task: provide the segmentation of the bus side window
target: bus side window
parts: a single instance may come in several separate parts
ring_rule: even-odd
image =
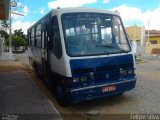
[[[60,35],[58,23],[57,17],[55,15],[53,18],[53,39],[52,44],[53,52],[58,59],[60,59],[62,55],[62,49]]]
[[[36,35],[36,47],[41,48],[41,23],[39,23],[36,27],[35,31],[36,30],[35,34],[36,33],[35,37]]]
[[[44,30],[42,32],[42,48],[44,48],[44,43],[45,37],[44,39],[45,35]]]
[[[28,30],[27,33],[27,45],[30,46],[30,30]]]
[[[33,48],[35,45],[35,31],[33,27],[31,30],[31,39],[30,44]]]

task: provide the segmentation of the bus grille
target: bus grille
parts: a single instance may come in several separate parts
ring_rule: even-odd
[[[96,69],[90,68],[86,68],[74,70],[72,72],[73,74],[77,74],[86,73],[86,74],[92,72],[94,73],[94,81],[97,82],[102,82],[108,80],[118,80],[120,77],[120,68],[127,68],[125,69],[129,68],[133,68],[133,64],[131,63],[127,63],[129,64],[125,64],[110,66],[101,66],[94,68]],[[91,80],[91,77],[90,78]]]
[[[83,68],[85,69],[81,69],[73,70],[73,74],[77,74],[84,73],[93,72],[93,69],[91,68]]]

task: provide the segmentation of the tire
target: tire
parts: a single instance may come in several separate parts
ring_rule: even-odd
[[[123,92],[120,93],[115,96],[121,96],[125,93]]]
[[[44,67],[44,78],[43,76],[44,82],[50,90],[53,90],[53,79],[52,81],[50,70],[47,70],[47,68],[45,64]]]
[[[55,94],[58,104],[64,107],[68,105],[68,101],[66,99],[65,94],[63,88],[60,84],[60,83],[57,82],[55,85]]]
[[[38,78],[40,78],[40,75],[38,71],[38,65],[37,67],[36,63],[34,63],[34,67],[37,79]]]

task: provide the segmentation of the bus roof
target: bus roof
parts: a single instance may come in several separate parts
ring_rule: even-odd
[[[53,15],[53,14],[56,15],[54,14],[59,15],[66,13],[71,13],[84,12],[99,13],[105,13],[109,14],[118,15],[119,17],[119,12],[113,11],[103,10],[90,8],[80,7],[71,7],[69,8],[59,8],[51,10],[51,11],[39,20],[27,29],[28,30],[34,26],[44,18],[50,14]]]
[[[81,12],[88,12],[101,13],[105,13],[110,14],[119,15],[119,12],[113,11],[103,10],[90,8],[78,7],[72,7],[70,8],[58,8],[53,10],[52,12],[55,13],[56,12],[58,14],[68,13]]]

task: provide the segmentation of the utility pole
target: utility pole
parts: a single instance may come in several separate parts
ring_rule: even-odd
[[[148,18],[148,43],[149,41],[149,36],[150,38],[149,32],[150,22]]]
[[[13,57],[12,50],[12,46],[11,33],[11,27],[12,29],[11,24],[11,7],[12,7],[10,2],[10,4],[9,8],[10,6],[9,11],[9,58],[11,59]]]
[[[18,4],[14,1],[12,1],[11,3],[10,1],[9,15],[9,58],[12,59],[13,58],[12,49],[12,42],[11,38],[12,30],[12,23],[11,14],[13,14],[23,16],[25,15],[11,11],[11,10],[12,7],[16,7],[17,5]]]

